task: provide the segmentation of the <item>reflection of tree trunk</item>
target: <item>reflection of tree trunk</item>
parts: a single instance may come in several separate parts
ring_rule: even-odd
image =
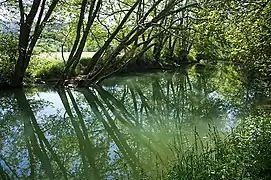
[[[134,92],[130,87],[130,91],[133,102],[133,104],[135,112],[135,118],[136,122],[134,122],[138,125],[136,126],[139,126],[139,121],[140,121],[139,117],[139,113],[137,103],[136,97]]]
[[[85,123],[83,119],[83,117],[82,113],[81,113],[73,95],[69,89],[67,89],[68,94],[71,100],[73,106],[76,112],[77,116],[79,120],[79,122],[83,131],[83,133],[87,142],[90,142],[89,136],[87,130]]]
[[[66,94],[64,89],[58,89],[58,93],[64,106],[67,113],[70,119],[76,133],[76,135],[79,141],[79,146],[83,163],[85,173],[88,174],[88,166],[86,163],[85,157],[87,157],[88,161],[89,164],[92,169],[93,174],[91,175],[91,179],[100,179],[100,174],[99,176],[98,170],[95,163],[96,162],[95,157],[95,149],[86,136],[85,138],[71,110]],[[79,115],[79,120],[81,117],[81,121],[83,121],[81,114],[80,112]],[[76,106],[77,110],[78,110],[77,104]],[[72,94],[70,93],[69,93],[70,95]],[[74,97],[72,96],[71,96],[72,98]]]
[[[4,180],[10,180],[8,173],[7,174],[3,168],[2,167],[0,163],[0,178]]]
[[[163,89],[163,88],[160,84],[158,80],[159,79],[154,79],[152,85],[153,99],[154,103],[153,110],[151,111],[155,112],[156,111],[158,113],[154,115],[156,115],[160,121],[160,125],[162,125],[164,121],[163,118],[164,117],[170,117],[164,113],[169,113],[169,111],[167,111],[168,103],[169,100],[167,99],[170,97],[165,96]]]
[[[29,140],[27,136],[27,127],[25,123],[24,126],[24,130],[25,136],[25,140],[28,152],[29,159],[30,171],[30,176],[29,178],[33,180],[35,179],[35,166],[34,153]]]
[[[25,134],[28,139],[29,137],[32,147],[33,147],[33,151],[40,160],[43,168],[50,179],[54,179],[54,175],[51,163],[48,156],[39,145],[35,135],[34,133],[35,131],[33,127],[33,123],[30,121],[33,121],[35,118],[33,113],[23,91],[19,90],[15,92],[16,100],[17,98],[18,105],[23,117],[24,121]]]
[[[19,90],[18,89],[15,93],[16,99],[17,99],[19,108],[24,118],[24,123],[26,136],[30,139],[30,145],[32,146],[33,150],[33,151],[40,160],[43,167],[50,179],[54,179],[54,175],[53,170],[50,159],[45,148],[45,146],[50,153],[51,153],[52,157],[56,162],[60,168],[60,169],[63,174],[65,179],[68,179],[66,174],[67,172],[64,166],[53,149],[49,142],[46,138],[39,126],[32,110],[31,109],[30,105],[23,91]],[[31,159],[29,160],[33,162]]]
[[[139,124],[143,124],[142,123],[140,120],[142,119],[144,108],[145,110],[145,114],[146,112],[147,117],[149,117],[149,113],[148,108],[150,108],[147,104],[147,108],[145,105],[146,105],[146,101],[143,99],[146,97],[142,98],[143,97],[139,95],[140,100],[141,100],[139,111],[138,113],[141,113],[137,116],[139,117],[140,114],[140,118],[135,122],[139,121]],[[130,86],[129,88],[132,95],[132,99],[134,97],[136,97],[136,90],[137,88],[133,85],[135,84],[130,83],[129,86]]]
[[[117,100],[114,96],[106,91],[101,87],[97,86],[96,89],[99,93],[100,96],[105,103],[106,105],[118,120],[128,128],[129,128],[130,131],[139,141],[140,142],[150,149],[153,152],[158,155],[158,156],[162,163],[163,162],[160,155],[159,155],[157,151],[149,141],[149,140],[146,139],[148,138],[152,139],[146,135],[148,137],[146,137],[139,131],[141,127],[137,127],[130,122],[136,122],[136,121],[132,115],[128,112],[124,105]],[[117,109],[120,110],[121,113],[118,113]]]
[[[135,118],[133,117],[131,113],[130,114],[122,103],[121,103],[114,97],[109,93],[106,91],[101,87],[97,86],[96,89],[99,93],[99,94],[104,101],[110,106],[112,106],[112,108],[111,108],[113,112],[117,112],[116,109],[119,109],[123,116],[124,116],[125,120],[123,118],[123,122],[122,123],[127,125],[129,126],[133,126],[133,122],[136,122]],[[114,108],[108,100],[109,99],[115,106]]]
[[[91,108],[93,112],[102,123],[104,127],[110,136],[114,141],[118,147],[122,154],[129,164],[130,166],[133,170],[136,175],[136,171],[137,171],[136,165],[138,162],[137,158],[135,157],[134,153],[127,143],[125,139],[115,124],[114,121],[109,114],[102,104],[99,101],[95,95],[93,95],[91,91],[87,89],[81,89],[80,91],[85,97]],[[99,110],[99,106],[102,110],[102,111],[105,115],[109,123],[110,124],[107,123],[105,118],[103,116]]]

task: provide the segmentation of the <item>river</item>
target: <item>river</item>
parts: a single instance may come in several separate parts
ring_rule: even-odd
[[[48,86],[40,86],[18,90],[0,92],[0,163],[1,171],[7,173],[13,179],[162,179],[167,176],[167,172],[172,166],[180,153],[189,147],[198,138],[204,141],[213,127],[223,134],[229,131],[240,118],[247,116],[257,103],[256,91],[247,89],[236,77],[234,73],[210,70],[201,74],[190,70],[177,72],[164,72],[130,75],[108,79],[99,86],[87,88],[56,88]]]

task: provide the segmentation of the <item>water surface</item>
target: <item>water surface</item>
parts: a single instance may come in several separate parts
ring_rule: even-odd
[[[0,101],[0,125],[1,129],[0,140],[0,162],[1,172],[6,173],[13,179],[145,179],[160,179],[165,178],[169,169],[177,158],[181,148],[187,148],[195,142],[195,138],[207,138],[210,127],[216,127],[220,132],[225,132],[234,126],[235,122],[239,119],[246,116],[255,103],[255,92],[242,86],[242,83],[231,75],[223,72],[211,71],[199,75],[193,71],[171,73],[156,73],[122,77],[115,77],[107,80],[100,86],[77,89],[57,89],[50,87],[39,87],[9,92],[1,92]]]

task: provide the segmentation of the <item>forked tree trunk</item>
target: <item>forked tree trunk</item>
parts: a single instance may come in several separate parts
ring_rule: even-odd
[[[23,0],[19,0],[18,3],[19,3],[20,15],[20,24],[19,47],[19,56],[15,65],[14,72],[11,78],[10,88],[15,88],[20,87],[23,85],[23,81],[25,73],[30,61],[33,50],[45,26],[49,19],[59,0],[52,0],[47,12],[45,14],[44,11],[46,3],[46,0],[33,0],[33,2],[30,10],[28,14],[26,14],[25,9],[23,4]],[[31,30],[33,27],[34,20],[36,16],[38,17],[34,30],[33,34],[31,34]]]

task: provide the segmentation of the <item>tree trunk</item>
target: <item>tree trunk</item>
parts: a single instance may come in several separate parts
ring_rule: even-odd
[[[20,15],[20,24],[19,47],[19,56],[17,61],[15,65],[14,72],[11,78],[11,82],[10,86],[11,88],[15,88],[22,87],[23,85],[23,81],[24,75],[29,64],[32,53],[37,41],[38,40],[45,25],[59,1],[60,0],[53,0],[49,7],[49,8],[46,14],[44,14],[44,10],[45,6],[46,0],[43,0],[41,5],[41,0],[34,0],[32,4],[31,8],[28,14],[25,13],[23,2],[24,1],[20,0],[17,2],[19,3]],[[39,9],[41,9],[40,10],[37,22],[33,34],[31,34],[31,30],[33,25],[34,20],[37,14]],[[44,17],[42,21],[41,20],[43,16],[44,15]]]
[[[94,68],[99,61],[101,57],[104,52],[108,48],[110,44],[115,38],[126,22],[134,10],[138,5],[141,1],[142,0],[137,0],[134,4],[129,10],[125,16],[123,18],[121,22],[116,29],[111,35],[101,48],[97,51],[89,62],[86,69],[85,68],[84,74],[89,74]]]
[[[31,59],[29,57],[29,60],[25,57],[27,57],[27,48],[29,40],[28,37],[29,37],[30,29],[26,22],[23,22],[20,27],[19,46],[19,56],[17,61],[15,65],[15,69],[14,73],[11,78],[11,85],[9,85],[13,88],[21,87],[23,84],[23,79],[25,71],[25,64]]]
[[[78,47],[77,51],[74,56],[74,61],[71,67],[70,68],[70,74],[75,72],[75,69],[77,65],[78,64],[84,49],[87,40],[88,34],[89,36],[90,29],[96,17],[102,3],[102,0],[99,0],[97,3],[96,7],[94,12],[93,13],[95,2],[91,5],[91,8],[89,14],[86,28],[84,32],[81,40]]]

